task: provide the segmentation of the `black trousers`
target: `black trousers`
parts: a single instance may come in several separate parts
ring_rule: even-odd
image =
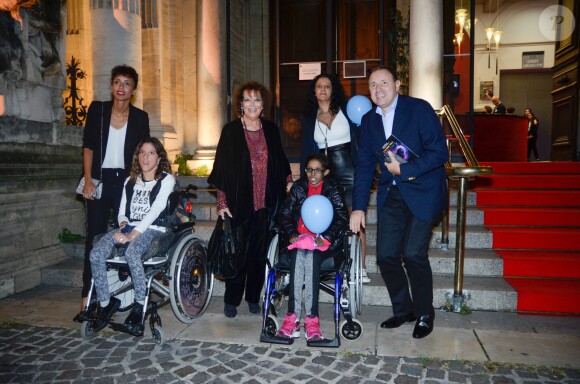
[[[119,207],[122,196],[123,186],[127,176],[124,169],[114,169],[102,168],[102,174],[103,190],[101,199],[95,200],[85,200],[86,214],[86,238],[84,258],[83,279],[82,297],[86,297],[89,292],[92,276],[90,261],[90,253],[92,249],[95,236],[107,232],[109,219],[112,211],[113,219],[116,224],[119,211]]]
[[[245,292],[245,300],[250,303],[259,303],[261,293],[265,278],[265,271],[267,251],[269,236],[269,210],[266,208],[255,211],[250,221],[250,231],[246,254],[246,261],[242,269],[235,278],[226,279],[225,286],[224,303],[236,306],[240,305]]]
[[[397,186],[392,186],[386,201],[379,214],[379,220],[377,238],[377,262],[391,299],[394,316],[402,316],[414,313],[417,317],[433,312],[433,283],[432,272],[428,256],[428,249],[434,223],[430,221],[420,221],[412,214],[404,200]]]
[[[528,161],[530,157],[530,155],[532,152],[533,151],[535,157],[533,158],[535,159],[539,159],[537,147],[536,146],[537,138],[530,138],[532,139],[528,139],[527,156]]]

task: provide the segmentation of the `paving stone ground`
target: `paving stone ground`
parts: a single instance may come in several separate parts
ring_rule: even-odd
[[[0,383],[140,383],[362,383],[392,383],[396,384],[427,383],[520,384],[553,383],[580,384],[580,370],[552,367],[494,363],[477,363],[465,361],[399,357],[387,357],[370,354],[342,352],[337,353],[309,348],[284,347],[267,345],[246,345],[173,339],[158,347],[151,338],[137,338],[112,331],[105,331],[91,339],[82,339],[77,329],[50,328],[4,323],[0,329]]]

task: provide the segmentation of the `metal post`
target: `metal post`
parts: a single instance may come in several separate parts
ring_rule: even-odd
[[[467,190],[467,177],[460,177],[459,180],[458,199],[457,204],[457,225],[456,242],[455,265],[454,287],[453,302],[453,312],[460,312],[465,298],[463,294],[464,261],[465,243],[466,210]]]

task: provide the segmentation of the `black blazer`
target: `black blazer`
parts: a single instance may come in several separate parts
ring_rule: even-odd
[[[495,106],[493,110],[493,114],[506,114],[506,109],[505,105],[501,102],[496,106]]]
[[[113,103],[113,101],[93,101],[90,106],[88,112],[84,130],[83,143],[83,148],[91,149],[93,152],[93,159],[91,177],[101,179],[101,165],[106,153]],[[128,123],[124,147],[124,155],[125,169],[127,173],[130,171],[134,152],[139,142],[144,139],[150,137],[150,131],[148,114],[144,111],[130,104],[129,109]],[[101,129],[102,131],[102,154],[101,151]]]
[[[385,202],[394,178],[404,200],[415,217],[422,221],[435,220],[448,205],[448,197],[446,175],[444,166],[449,158],[444,132],[440,122],[431,105],[423,100],[399,94],[395,112],[392,133],[420,157],[400,166],[401,174],[396,176],[389,173],[382,160],[376,154],[382,154],[382,146],[386,140],[381,114],[377,114],[375,106],[363,116],[361,124],[357,165],[355,171],[353,198],[353,210],[362,210],[366,212],[377,163],[379,163],[381,171],[378,183],[377,204],[379,212]]]

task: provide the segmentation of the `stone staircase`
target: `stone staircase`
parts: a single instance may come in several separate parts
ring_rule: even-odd
[[[503,268],[503,261],[492,249],[492,233],[483,226],[483,212],[475,208],[475,193],[468,192],[467,202],[468,206],[465,246],[464,291],[472,296],[466,303],[472,310],[511,311],[516,310],[517,298],[515,290],[502,278]],[[434,276],[434,306],[439,307],[446,303],[446,293],[453,291],[454,283],[455,253],[456,191],[451,189],[451,203],[449,243],[450,251],[443,251],[440,245],[441,227],[434,228],[430,249],[430,258]],[[367,239],[367,254],[366,265],[372,281],[363,288],[363,304],[370,305],[391,306],[390,299],[377,268],[375,252],[376,240],[376,211],[375,196],[373,194],[368,212]],[[197,197],[194,206],[194,212],[197,218],[195,230],[199,237],[207,241],[211,235],[217,218],[214,191],[208,186],[205,178],[193,177],[179,177],[180,186],[194,184],[198,186]],[[70,286],[80,286],[81,278],[82,258],[44,269],[42,273],[42,283]],[[223,297],[224,289],[223,282],[215,280],[213,296]],[[330,302],[332,298],[328,295],[320,295],[320,301]]]

